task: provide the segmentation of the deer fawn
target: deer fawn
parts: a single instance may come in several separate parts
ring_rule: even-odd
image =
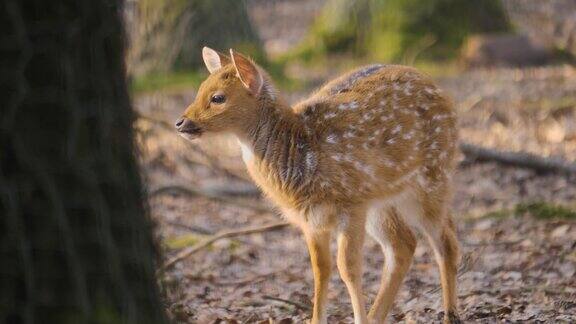
[[[415,228],[430,241],[440,270],[446,323],[458,323],[456,277],[459,250],[449,206],[451,173],[453,169],[456,137],[455,116],[452,105],[427,77],[408,67],[393,65],[371,65],[346,74],[326,84],[309,98],[293,107],[288,106],[279,96],[266,73],[249,59],[231,50],[228,56],[205,47],[202,55],[210,74],[200,87],[195,100],[176,123],[177,131],[190,140],[206,133],[227,132],[237,136],[245,163],[252,178],[283,212],[289,221],[301,228],[308,246],[314,277],[314,303],[312,323],[327,323],[327,291],[331,268],[329,242],[333,232],[338,238],[337,267],[351,297],[355,323],[384,323],[401,283],[411,264],[416,244]],[[362,249],[366,232],[380,244],[385,257],[380,288],[370,312],[366,314],[361,282],[362,272]]]

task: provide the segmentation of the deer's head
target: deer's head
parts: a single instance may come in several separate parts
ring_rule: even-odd
[[[175,124],[178,131],[185,137],[189,139],[194,139],[205,133],[232,132],[248,123],[253,122],[251,119],[265,100],[273,100],[274,95],[267,76],[264,71],[248,58],[230,49],[230,56],[220,53],[205,46],[202,52],[204,62],[210,74],[200,87],[193,103],[187,107],[183,115]]]

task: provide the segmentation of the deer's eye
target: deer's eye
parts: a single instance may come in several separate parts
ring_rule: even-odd
[[[225,102],[225,96],[220,94],[216,94],[211,97],[211,102],[216,104],[220,104]]]

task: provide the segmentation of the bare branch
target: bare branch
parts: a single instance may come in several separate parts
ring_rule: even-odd
[[[231,281],[223,281],[215,282],[215,285],[222,286],[236,285],[237,286],[250,284],[254,284],[265,280],[270,277],[274,276],[278,274],[286,271],[290,269],[286,268],[282,268],[284,269],[281,269],[262,274],[257,274],[243,279]]]
[[[210,235],[214,234],[212,231],[196,225],[190,225],[174,221],[172,221],[166,220],[165,223],[172,226],[181,228],[186,230],[192,232],[198,233],[204,235]]]
[[[277,230],[285,227],[289,225],[287,222],[277,222],[259,226],[252,226],[236,230],[225,230],[221,231],[216,234],[205,239],[194,246],[185,249],[181,251],[175,256],[167,261],[160,270],[164,271],[168,269],[176,263],[209,246],[213,243],[224,238],[227,238],[240,236],[269,231]]]
[[[284,299],[267,295],[264,295],[262,298],[264,299],[276,301],[288,304],[296,307],[306,311],[310,311],[311,309],[311,307],[307,305],[297,302]]]
[[[524,152],[500,151],[482,147],[467,143],[460,143],[460,150],[469,158],[478,161],[494,161],[502,164],[515,166],[533,169],[540,172],[553,172],[571,174],[576,174],[576,163],[571,163],[558,158],[548,158],[535,155],[530,153]]]

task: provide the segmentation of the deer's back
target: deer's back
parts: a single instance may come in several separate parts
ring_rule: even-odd
[[[314,95],[294,108],[303,121],[319,153],[320,158],[319,179],[320,185],[348,196],[353,192],[363,195],[377,195],[385,189],[417,173],[427,179],[442,177],[452,166],[456,138],[455,117],[451,103],[432,82],[429,78],[411,68],[397,65],[372,65],[351,72],[328,83],[317,91]]]

